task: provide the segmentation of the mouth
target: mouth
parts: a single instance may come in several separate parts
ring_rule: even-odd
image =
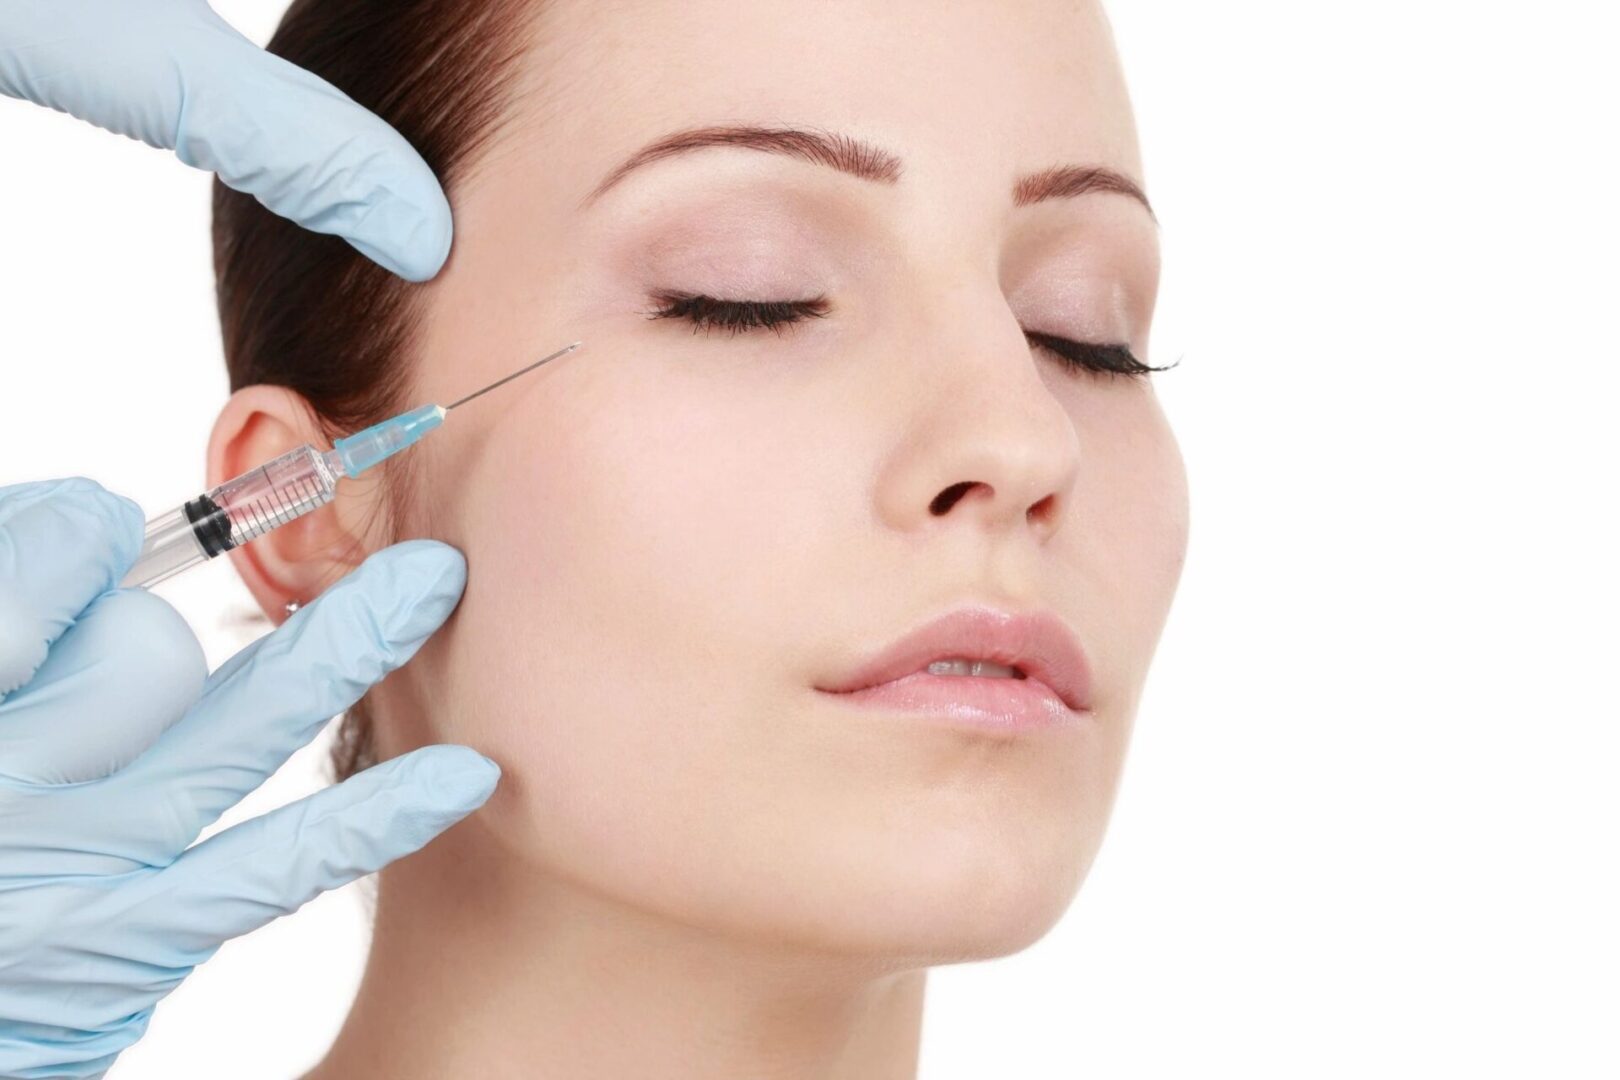
[[[1091,679],[1088,661],[1074,634],[1062,620],[1049,613],[1012,614],[981,606],[958,609],[922,625],[853,667],[848,675],[819,689],[865,703],[933,709],[956,707],[1006,710],[1026,720],[1058,718],[1057,713],[1080,714],[1091,709]]]
[[[953,726],[1001,732],[1010,732],[1070,726],[1086,714],[1073,711],[1048,687],[1038,680],[1007,677],[936,675],[923,671],[886,683],[832,695],[840,704],[868,710],[877,710],[931,720]]]

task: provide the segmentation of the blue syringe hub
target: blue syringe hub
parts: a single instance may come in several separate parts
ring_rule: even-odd
[[[333,445],[346,476],[353,477],[414,444],[442,423],[447,410],[437,405],[427,405],[394,417],[347,437],[336,440]]]

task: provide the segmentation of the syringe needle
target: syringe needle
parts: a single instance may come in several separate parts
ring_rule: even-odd
[[[447,412],[480,396],[550,361],[575,350],[581,346],[583,342],[575,342],[500,379],[444,407]]]

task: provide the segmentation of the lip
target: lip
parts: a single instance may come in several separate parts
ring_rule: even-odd
[[[818,689],[863,704],[891,706],[911,711],[950,712],[955,718],[1021,726],[1070,720],[1092,707],[1090,667],[1080,643],[1064,621],[1048,612],[1010,613],[983,606],[956,609],[913,630],[858,665],[848,676]],[[1024,673],[1025,679],[932,675],[925,670],[931,662],[951,658],[970,658],[1016,667]]]

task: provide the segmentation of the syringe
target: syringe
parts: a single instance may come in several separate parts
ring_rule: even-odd
[[[147,587],[231,549],[243,545],[326,504],[335,497],[337,479],[353,477],[416,443],[442,423],[448,412],[529,371],[580,347],[577,341],[446,406],[426,405],[389,419],[353,435],[335,440],[332,451],[322,451],[307,443],[148,522],[141,555],[121,583],[122,587]]]

